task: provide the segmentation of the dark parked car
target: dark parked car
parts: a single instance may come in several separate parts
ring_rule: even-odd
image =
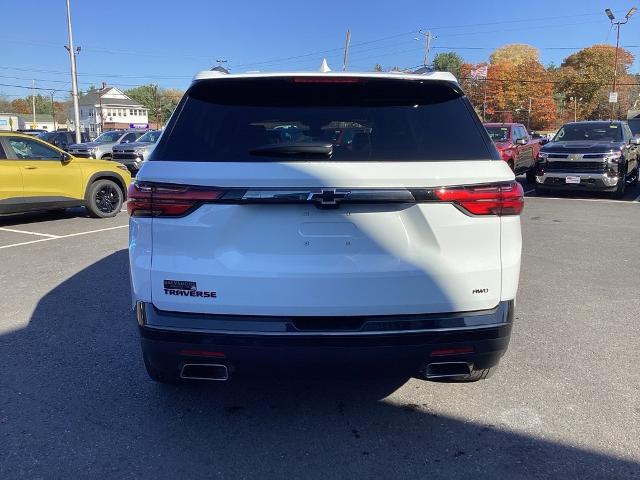
[[[599,191],[611,192],[617,197],[623,197],[627,183],[637,184],[639,175],[640,138],[634,137],[628,123],[623,121],[584,121],[565,124],[556,134],[552,141],[542,147],[536,165],[536,192],[545,193],[552,189]]]
[[[68,150],[68,146],[75,143],[75,132],[67,131],[54,131],[52,132],[44,132],[38,135],[38,139],[39,138],[66,151]],[[81,142],[89,142],[90,138],[87,132],[81,132]]]
[[[18,129],[17,132],[33,136],[37,136],[43,133],[47,132],[47,130],[41,129]]]

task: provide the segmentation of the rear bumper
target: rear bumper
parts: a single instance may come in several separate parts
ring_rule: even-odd
[[[280,374],[319,371],[332,374],[348,373],[408,375],[419,375],[429,363],[446,362],[466,362],[476,371],[496,365],[508,348],[513,318],[513,301],[502,303],[492,310],[449,314],[349,317],[249,317],[230,315],[201,315],[164,312],[146,303],[138,303],[137,313],[143,351],[149,363],[157,369],[179,371],[185,363],[200,362],[227,365],[231,374],[274,373]],[[324,322],[333,328],[322,328]]]
[[[611,177],[605,174],[591,173],[556,173],[558,172],[549,173],[545,172],[542,176],[537,176],[536,181],[539,185],[545,188],[563,190],[580,190],[603,191],[615,191],[620,180],[618,177]],[[571,184],[566,183],[566,177],[580,177],[580,184]]]

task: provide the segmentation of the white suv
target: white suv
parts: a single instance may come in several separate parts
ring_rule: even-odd
[[[250,372],[283,374],[291,371],[341,373],[405,374],[427,379],[477,380],[486,377],[508,348],[520,268],[522,189],[497,151],[453,76],[449,74],[309,73],[227,75],[215,72],[199,73],[178,106],[152,156],[141,169],[129,191],[131,280],[133,300],[140,329],[145,366],[152,379],[166,383],[189,379],[223,380]]]

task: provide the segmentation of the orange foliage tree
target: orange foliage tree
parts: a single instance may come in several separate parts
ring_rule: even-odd
[[[579,118],[586,119],[608,119],[611,115],[611,106],[608,102],[608,93],[612,88],[615,57],[615,47],[608,45],[596,45],[583,49],[569,56],[565,59],[556,73],[556,93],[567,100],[571,97],[582,99],[577,105]],[[615,117],[625,118],[627,109],[631,108],[636,90],[633,84],[637,83],[635,78],[627,72],[633,63],[634,57],[632,53],[621,48],[618,52],[618,62],[617,89],[619,96],[615,111]]]

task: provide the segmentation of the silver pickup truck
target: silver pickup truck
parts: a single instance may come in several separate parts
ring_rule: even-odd
[[[161,130],[150,130],[140,137],[136,142],[124,144],[117,144],[112,147],[112,159],[123,164],[134,174],[140,169],[142,162],[148,159],[157,144],[162,132]]]
[[[146,130],[115,130],[106,132],[97,137],[95,141],[69,145],[68,152],[75,157],[102,159],[112,159],[112,147],[117,144],[124,144],[134,142],[146,132]]]

